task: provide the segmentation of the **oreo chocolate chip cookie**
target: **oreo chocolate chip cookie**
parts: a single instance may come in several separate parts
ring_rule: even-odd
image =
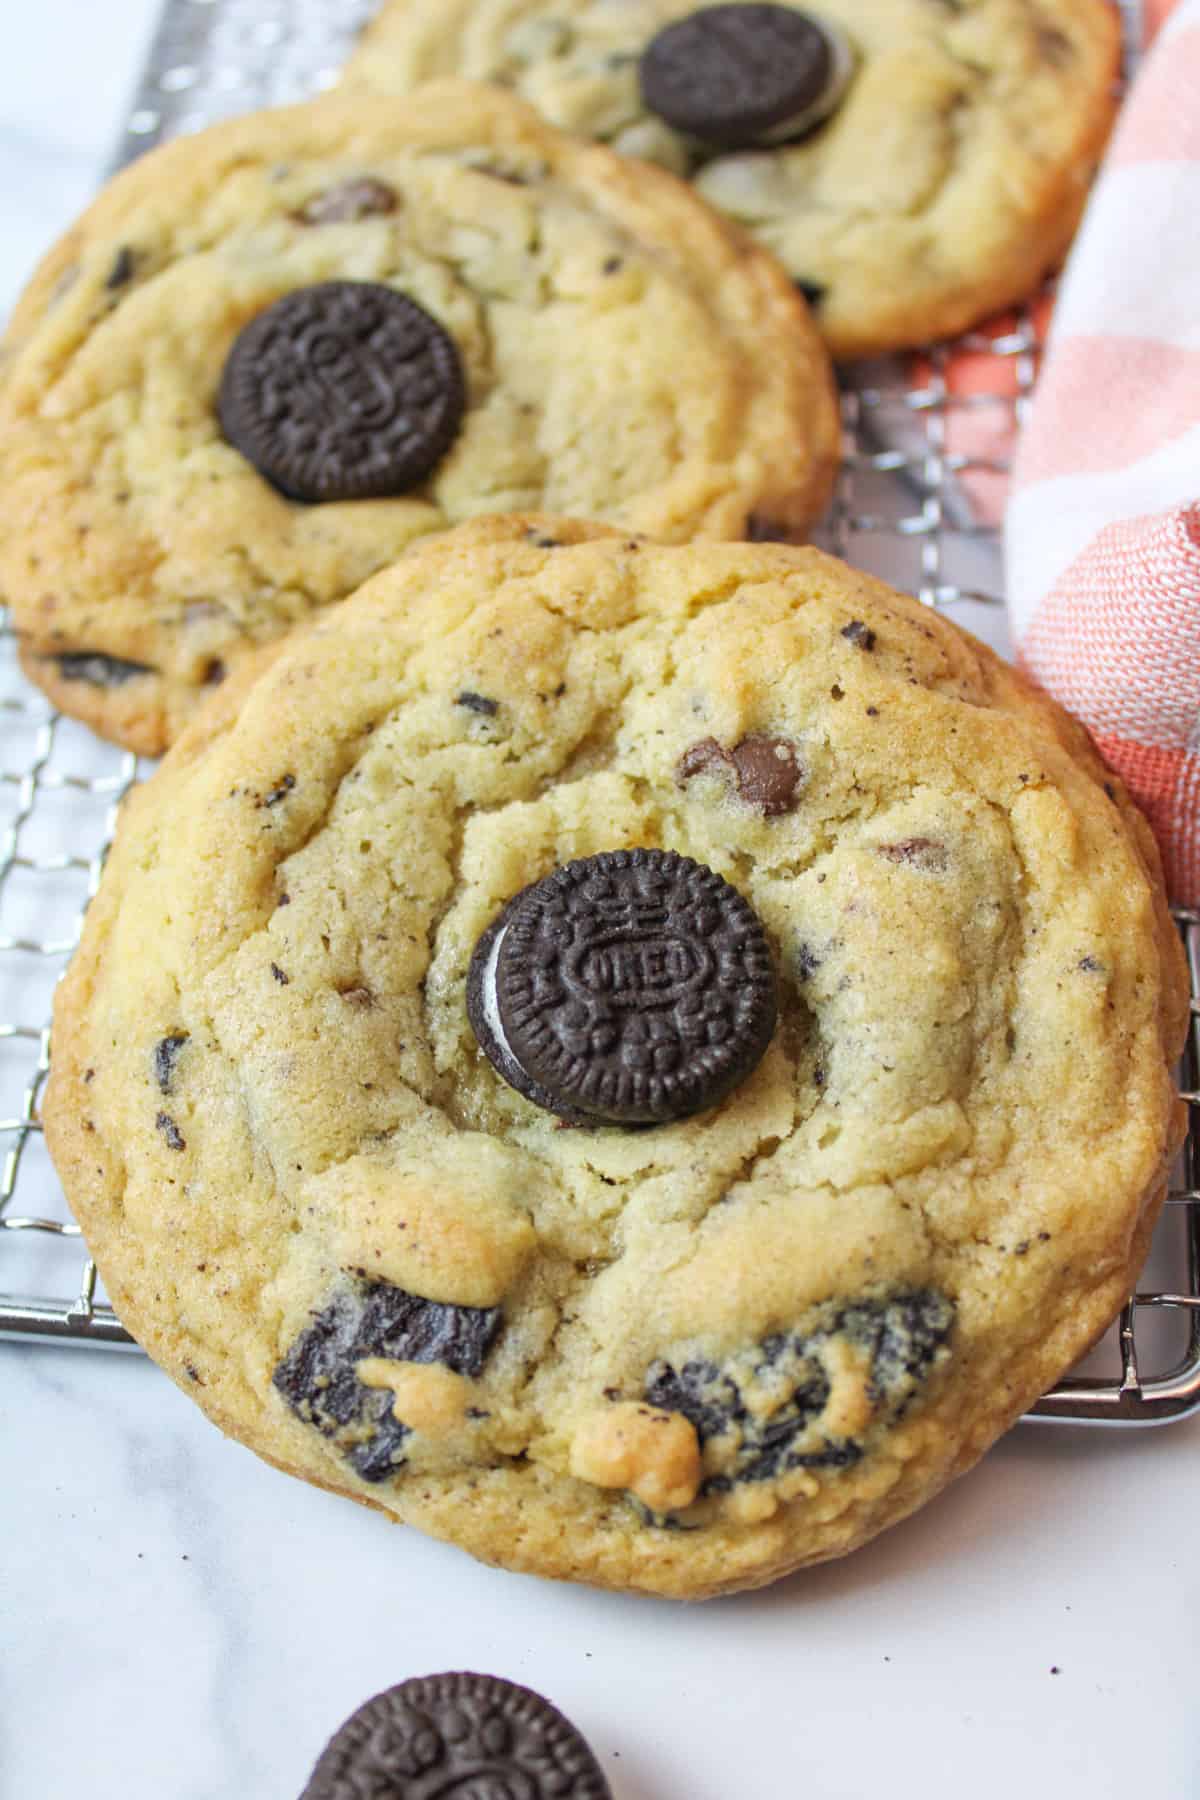
[[[506,1567],[613,1587],[693,1597],[751,1586],[855,1547],[922,1504],[1052,1385],[1118,1311],[1145,1253],[1181,1124],[1169,1072],[1188,1023],[1185,972],[1144,825],[1067,716],[938,613],[814,551],[769,543],[666,546],[557,518],[482,519],[411,552],[282,648],[242,695],[224,689],[124,812],[74,962],[57,991],[44,1128],[69,1201],[124,1324],[216,1422],[279,1466]]]
[[[477,1800],[611,1800],[611,1790],[591,1750],[579,1732],[550,1702],[531,1690],[495,1676],[463,1672],[413,1678],[371,1698],[343,1723],[321,1756],[299,1800],[359,1800],[367,1794],[389,1800],[446,1800],[459,1795]]]
[[[818,325],[835,356],[862,356],[914,346],[962,330],[1031,294],[1069,244],[1112,120],[1120,41],[1119,19],[1103,0],[790,0],[712,5],[684,0],[386,0],[347,68],[346,84],[405,95],[435,74],[456,70],[499,82],[533,102],[551,123],[682,176],[777,255],[815,307]]]
[[[0,587],[12,609],[24,670],[63,710],[137,752],[161,753],[192,713],[268,643],[342,599],[418,540],[482,513],[565,512],[672,541],[739,538],[757,518],[800,540],[829,495],[839,440],[829,358],[786,274],[674,180],[556,131],[502,88],[435,83],[403,103],[361,92],[228,121],[151,152],[109,186],[29,285],[6,335],[0,413]],[[68,291],[58,292],[65,256],[78,271]],[[487,697],[486,670],[463,690]]]
[[[217,406],[225,435],[280,492],[300,501],[319,502],[399,495],[418,485],[436,466],[460,430],[466,403],[462,366],[452,339],[415,300],[379,283],[333,281],[293,291],[254,319],[239,335],[226,361]]]
[[[679,1119],[717,1104],[758,1064],[770,1040],[776,1019],[775,980],[770,951],[760,923],[739,893],[711,871],[675,853],[639,849],[601,854],[566,866],[518,896],[479,942],[468,978],[467,1007],[484,1051],[506,1080],[536,1103],[573,1122],[651,1123]]]

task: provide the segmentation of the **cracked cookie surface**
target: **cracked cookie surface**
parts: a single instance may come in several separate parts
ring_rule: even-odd
[[[639,59],[656,32],[696,11],[695,0],[444,0],[434,9],[421,0],[390,0],[347,67],[348,82],[398,93],[432,77],[453,73],[504,83],[534,103],[555,124],[691,177],[707,199],[749,228],[778,255],[813,302],[817,319],[835,355],[853,356],[918,344],[962,329],[1029,294],[1066,250],[1112,118],[1119,40],[1116,10],[1104,0],[822,0],[808,9],[846,33],[856,61],[848,89],[832,114],[798,141],[772,149],[719,151],[685,138],[645,109],[639,86]]]
[[[763,545],[655,546],[561,521],[481,520],[423,546],[285,644],[269,668],[214,697],[146,787],[133,792],[57,1008],[45,1124],[55,1160],[118,1310],[142,1343],[219,1424],[280,1465],[517,1569],[660,1593],[698,1595],[749,1586],[855,1547],[961,1473],[1086,1348],[1116,1311],[1146,1248],[1180,1121],[1169,1072],[1186,1020],[1183,972],[1147,829],[1071,721],[945,619],[817,552]],[[636,846],[671,848],[713,867],[750,902],[767,931],[779,976],[780,1021],[763,1061],[717,1108],[663,1127],[564,1128],[497,1076],[468,1024],[465,976],[478,937],[520,888],[576,857]],[[783,786],[738,782],[738,750],[762,741],[791,747]]]
[[[403,102],[358,94],[233,121],[155,152],[117,178],[45,262],[18,306],[5,341],[0,424],[0,588],[12,609],[26,671],[65,710],[139,752],[161,751],[200,701],[260,645],[350,592],[420,537],[481,513],[533,508],[590,514],[667,539],[802,534],[829,494],[837,445],[837,413],[827,355],[800,301],[773,260],[673,179],[557,133],[511,95],[452,82]],[[223,435],[216,408],[224,366],[241,331],[288,294],[333,280],[381,284],[412,298],[452,339],[467,383],[466,419],[430,476],[404,496],[304,504],[278,493]]]

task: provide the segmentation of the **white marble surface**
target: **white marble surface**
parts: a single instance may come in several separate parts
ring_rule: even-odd
[[[129,1356],[0,1345],[0,1800],[294,1800],[327,1733],[367,1694],[408,1674],[465,1665],[501,1672],[545,1690],[585,1728],[610,1772],[616,1800],[859,1800],[869,1792],[903,1800],[1010,1800],[1014,1792],[1063,1800],[1174,1799],[1200,1792],[1194,1689],[1200,1595],[1193,1519],[1200,1476],[1200,1421],[1162,1433],[1107,1435],[1019,1428],[969,1480],[856,1558],[753,1595],[692,1609],[572,1590],[481,1569],[457,1553],[282,1477],[222,1438],[150,1364]],[[8,304],[29,264],[87,194],[122,112],[155,8],[148,0],[9,0],[0,93],[0,310]]]

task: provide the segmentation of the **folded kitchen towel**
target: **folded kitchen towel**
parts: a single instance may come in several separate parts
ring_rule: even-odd
[[[1127,782],[1158,836],[1173,899],[1200,905],[1200,54],[1200,0],[1179,0],[1160,30],[1128,97],[1059,291],[1041,375],[1017,450],[1006,522],[1009,603],[1014,641],[1026,671],[1087,724],[1102,754]]]

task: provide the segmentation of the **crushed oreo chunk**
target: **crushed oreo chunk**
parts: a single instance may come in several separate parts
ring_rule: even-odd
[[[306,225],[322,225],[332,223],[357,222],[370,216],[386,216],[396,211],[398,202],[395,190],[379,179],[370,176],[349,179],[313,197],[294,215],[297,221]]]
[[[290,773],[286,773],[272,790],[265,795],[262,802],[263,806],[270,808],[280,803],[296,787],[296,777]]]
[[[186,1148],[186,1142],[175,1120],[168,1114],[164,1112],[158,1112],[156,1119],[156,1127],[162,1134],[168,1148],[173,1151],[180,1152]]]
[[[499,710],[499,701],[469,690],[458,693],[456,704],[481,716],[492,717],[496,716]]]
[[[728,1449],[701,1488],[703,1496],[728,1492],[736,1483],[766,1481],[795,1469],[845,1469],[860,1461],[866,1450],[862,1439],[812,1434],[832,1392],[824,1354],[838,1338],[865,1352],[869,1368],[867,1395],[876,1409],[874,1424],[898,1418],[919,1387],[947,1341],[954,1319],[954,1306],[946,1297],[929,1289],[826,1307],[808,1332],[778,1332],[722,1365],[706,1359],[691,1359],[677,1367],[665,1359],[653,1364],[646,1375],[645,1400],[659,1409],[682,1413],[693,1424],[702,1447],[711,1439],[728,1439]],[[784,1396],[766,1417],[747,1403],[746,1388],[761,1386]]]
[[[141,676],[158,673],[154,666],[136,661],[118,658],[96,651],[62,653],[54,658],[63,680],[83,682],[99,688],[112,688],[121,686]]]
[[[153,1062],[155,1078],[162,1094],[167,1095],[171,1092],[176,1062],[183,1047],[189,1040],[189,1035],[185,1032],[167,1035],[156,1044],[153,1055]]]
[[[927,837],[918,836],[896,842],[876,845],[877,854],[893,863],[912,866],[927,872],[943,872],[948,864],[948,856],[945,844]]]
[[[134,271],[136,259],[132,248],[128,245],[119,247],[105,281],[105,286],[108,291],[113,292],[125,285],[130,279]]]
[[[367,1387],[356,1376],[356,1363],[370,1357],[424,1364],[437,1363],[469,1378],[479,1375],[501,1325],[500,1308],[482,1309],[428,1301],[386,1282],[359,1279],[337,1293],[296,1340],[273,1374],[273,1384],[297,1417],[335,1441],[362,1479],[374,1483],[387,1479],[405,1460],[403,1445],[411,1429],[394,1417],[392,1391]]]

